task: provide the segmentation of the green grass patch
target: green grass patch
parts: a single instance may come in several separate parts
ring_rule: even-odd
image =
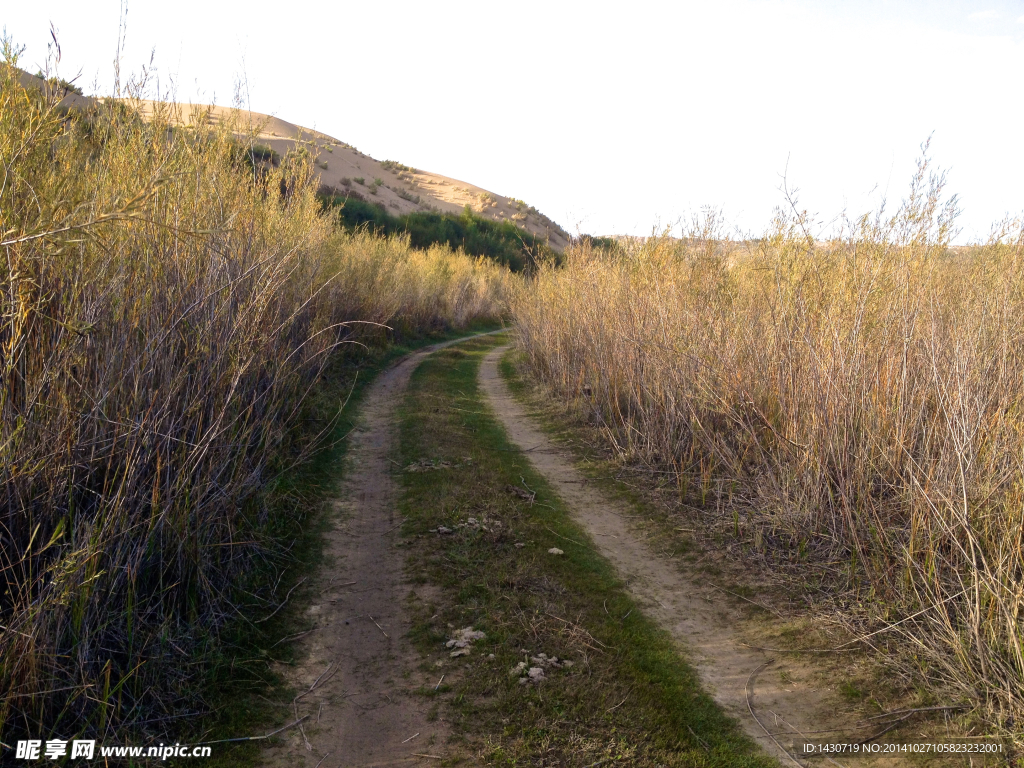
[[[567,509],[492,417],[476,384],[481,357],[499,341],[486,337],[435,354],[415,371],[402,413],[401,465],[433,469],[402,474],[404,530],[413,578],[441,588],[429,602],[412,604],[417,619],[413,638],[446,685],[426,693],[445,707],[457,741],[491,765],[590,765],[598,761],[643,766],[769,766],[777,763],[759,750],[701,688],[694,670],[683,660],[669,636],[642,615],[611,568],[569,515]],[[470,626],[487,634],[467,656],[452,659],[444,643],[458,629]],[[573,662],[571,667],[549,666],[541,683],[522,682],[515,665],[536,666],[541,653]]]

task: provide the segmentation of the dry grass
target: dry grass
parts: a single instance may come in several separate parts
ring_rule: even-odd
[[[0,63],[0,694],[0,727],[6,740],[13,732],[110,735],[114,729],[167,717],[195,681],[204,646],[229,617],[242,622],[230,598],[260,567],[270,516],[261,495],[283,464],[305,454],[313,443],[295,438],[305,399],[327,362],[345,342],[383,339],[381,328],[351,323],[368,320],[418,332],[497,316],[510,277],[505,269],[446,250],[412,251],[405,239],[342,234],[316,201],[308,157],[290,157],[279,167],[255,162],[229,128],[174,128],[165,112],[144,124],[128,103],[110,102],[88,114],[62,112],[53,96],[21,87],[15,67]]]
[[[589,401],[610,440],[623,456],[676,474],[681,496],[732,516],[765,562],[827,566],[851,623],[862,629],[887,629],[869,641],[894,653],[894,668],[939,692],[975,703],[990,720],[1017,732],[1024,712],[1021,613],[1024,588],[1024,240],[1016,233],[967,250],[948,247],[956,200],[943,204],[943,180],[922,164],[901,210],[847,222],[842,236],[822,243],[806,235],[810,225],[800,213],[779,214],[765,238],[753,243],[728,243],[714,214],[696,223],[684,240],[640,239],[610,253],[580,243],[567,253],[563,268],[546,267],[513,300],[519,342],[532,370],[569,399]]]

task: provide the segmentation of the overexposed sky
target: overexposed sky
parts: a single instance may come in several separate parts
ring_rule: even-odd
[[[886,190],[891,204],[904,196],[920,143],[933,133],[932,156],[949,173],[950,189],[961,196],[963,241],[985,237],[993,220],[1024,211],[1024,156],[1020,127],[1024,122],[1024,0],[968,2],[910,0],[650,2],[357,2],[223,3],[213,0],[160,3],[129,0],[122,72],[154,62],[160,89],[182,100],[230,104],[238,81],[245,80],[250,108],[324,131],[374,156],[446,174],[529,202],[570,230],[601,234],[644,234],[707,204],[723,208],[727,219],[745,232],[760,234],[783,197],[778,189],[783,171],[801,191],[801,203],[827,221],[845,209],[854,215],[873,208]],[[63,48],[62,75],[77,74],[87,93],[110,93],[122,5],[118,0],[49,0],[45,3],[8,3],[0,17],[9,34],[28,48],[21,63],[30,70],[45,62],[51,21]]]

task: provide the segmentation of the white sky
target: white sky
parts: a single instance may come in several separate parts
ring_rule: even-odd
[[[570,2],[519,0],[515,3],[357,2],[224,3],[213,0],[161,3],[129,1],[122,70],[137,70],[154,53],[160,88],[184,100],[230,104],[238,79],[247,79],[250,108],[325,131],[379,159],[392,159],[461,179],[531,203],[573,232],[643,234],[707,204],[724,208],[726,218],[746,232],[761,233],[782,197],[777,187],[787,166],[790,183],[800,188],[802,204],[827,221],[845,208],[855,214],[871,209],[887,188],[891,203],[903,198],[920,143],[934,132],[932,155],[950,174],[950,189],[961,196],[963,241],[984,237],[995,219],[1024,211],[1024,105],[1024,0],[985,2],[853,0],[840,1]],[[44,63],[51,21],[58,29],[65,77],[81,71],[86,93],[110,93],[121,5],[117,0],[48,0],[44,3],[7,2],[0,21],[27,50],[22,62],[27,69]]]

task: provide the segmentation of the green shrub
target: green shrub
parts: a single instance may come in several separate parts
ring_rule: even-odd
[[[72,82],[60,77],[47,77],[42,71],[37,71],[36,77],[45,80],[53,87],[58,90],[79,95],[84,95],[83,89]]]
[[[621,246],[615,238],[609,237],[602,237],[590,235],[583,235],[578,237],[572,238],[572,242],[579,247],[584,247],[585,243],[589,243],[590,248],[601,249],[609,251],[615,251],[619,250]]]
[[[281,160],[280,155],[268,145],[262,144],[254,144],[248,147],[248,151],[254,163],[255,161],[267,162],[275,166],[279,164]]]
[[[417,211],[399,216],[392,215],[381,205],[343,196],[321,197],[323,204],[335,208],[343,226],[350,230],[364,227],[381,234],[408,233],[412,247],[425,248],[438,244],[445,244],[454,249],[460,248],[469,255],[486,257],[505,265],[515,272],[528,271],[538,261],[556,261],[561,257],[540,238],[520,229],[509,221],[497,222],[475,215],[468,207],[459,215],[429,211]]]

